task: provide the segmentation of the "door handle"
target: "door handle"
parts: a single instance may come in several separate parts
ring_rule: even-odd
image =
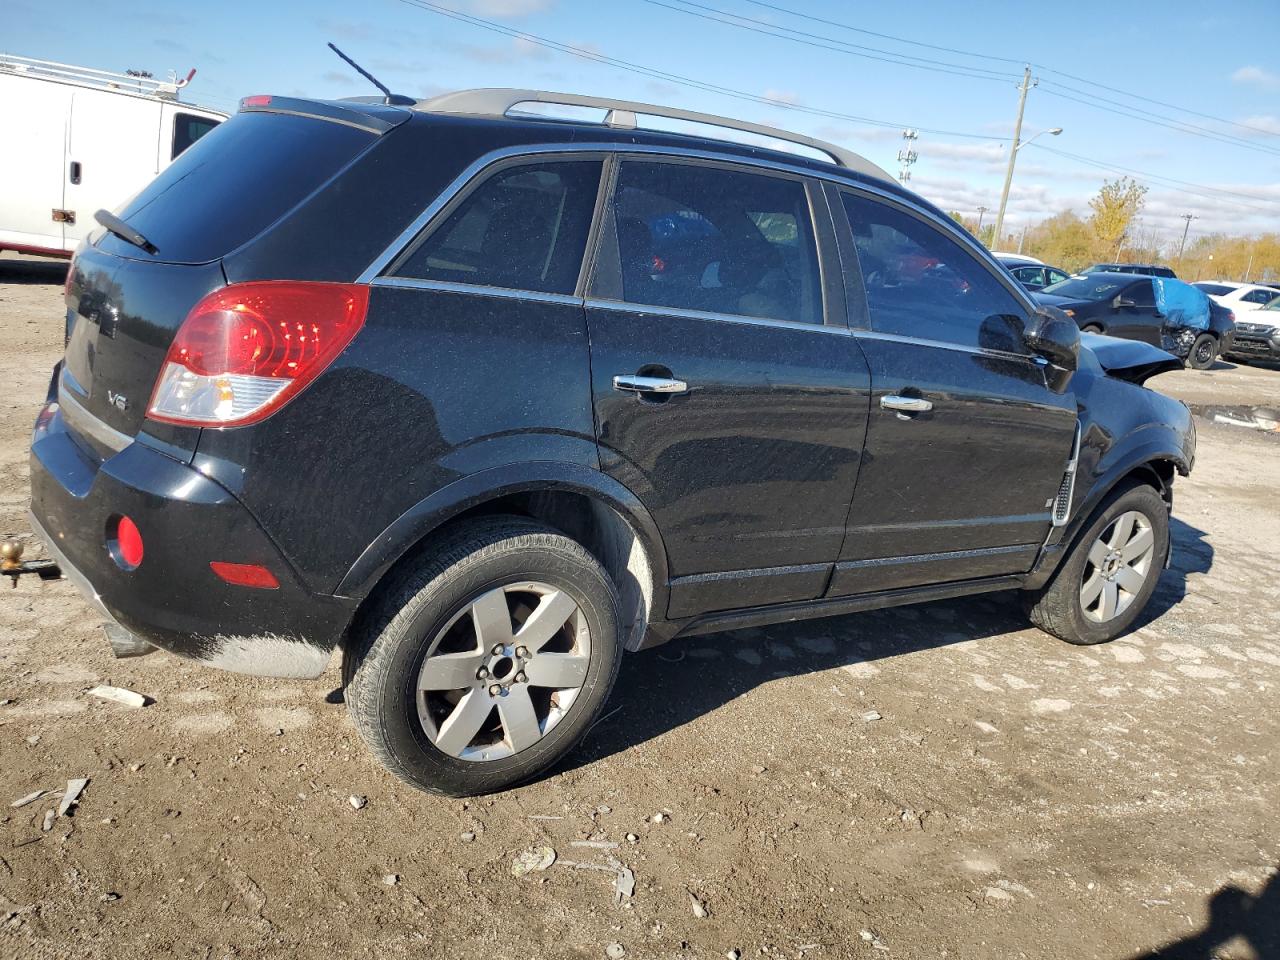
[[[687,392],[688,386],[686,382],[678,379],[633,375],[621,375],[613,377],[613,388],[618,391],[645,394],[679,394]]]
[[[880,406],[884,409],[912,413],[921,413],[931,411],[933,407],[932,401],[921,398],[896,395],[884,395],[880,401]]]
[[[80,161],[71,161],[69,171],[69,179],[71,184],[78,185],[81,183],[82,175],[82,166]]]

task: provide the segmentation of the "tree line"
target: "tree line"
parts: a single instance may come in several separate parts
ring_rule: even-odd
[[[1019,252],[1072,272],[1098,262],[1135,262],[1171,265],[1180,277],[1187,280],[1208,279],[1280,282],[1280,232],[1247,236],[1216,233],[1189,237],[1179,257],[1182,235],[1162,236],[1140,220],[1148,189],[1127,176],[1105,182],[1089,203],[1089,213],[1084,217],[1069,209],[1027,227],[1024,231],[1008,233],[996,244],[991,224],[982,224],[955,211],[950,215],[990,248],[1006,252]]]

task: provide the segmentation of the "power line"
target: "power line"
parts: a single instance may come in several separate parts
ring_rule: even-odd
[[[690,0],[676,0],[681,6],[659,0],[643,0],[649,4],[704,20],[811,47],[897,65],[975,79],[1003,82],[1018,79],[1011,74],[951,63],[936,64],[908,62],[922,59],[878,49],[848,44],[733,13]],[[1067,92],[1063,93],[1045,89],[1045,93],[1090,107],[1152,124],[1192,136],[1198,136],[1223,144],[1280,157],[1280,149],[1154,113],[1149,110],[1099,96],[1052,81],[1053,85]],[[862,50],[873,50],[882,56],[858,52]]]
[[[399,0],[405,4],[483,29],[570,55],[647,77],[722,95],[737,99],[835,120],[878,127],[895,129],[911,126],[920,131],[948,136],[1003,142],[1005,138],[981,134],[933,128],[860,116],[787,102],[700,80],[608,56],[595,51],[552,40],[423,0]]]
[[[1280,205],[1280,201],[1238,193],[1207,185],[1180,180],[1086,157],[1037,143],[1027,143],[1032,147],[1073,161],[1113,172],[1124,173],[1148,180],[1157,181],[1156,185],[1179,190],[1190,195],[1225,203],[1274,216],[1280,214],[1280,208],[1270,209],[1254,205],[1260,203],[1270,203]],[[1252,202],[1244,203],[1232,198],[1241,198]],[[1213,193],[1197,192],[1209,190]]]
[[[1016,79],[1013,74],[959,64],[934,61],[872,47],[833,40],[819,35],[781,26],[688,0],[677,0],[684,5],[678,6],[659,0],[643,0],[649,4],[708,21],[735,27],[759,34],[862,58],[909,67],[971,78],[1003,82]]]
[[[917,47],[985,60],[1022,65],[1022,60],[974,52],[952,47],[931,44],[902,37],[869,30],[838,21],[791,9],[782,5],[758,0],[741,0],[752,5],[824,25]],[[1242,129],[1254,134],[1273,137],[1280,136],[1277,131],[1242,123],[1127,91],[1059,70],[1037,63],[1031,63],[1038,71],[1054,75],[1138,100]]]

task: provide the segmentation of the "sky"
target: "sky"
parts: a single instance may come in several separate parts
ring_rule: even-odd
[[[261,93],[332,98],[377,92],[324,45],[331,40],[396,92],[424,98],[449,90],[489,86],[526,87],[662,103],[768,124],[840,143],[897,175],[903,128],[920,130],[909,186],[944,208],[993,222],[1007,163],[1024,63],[1032,64],[1032,78],[1006,220],[1008,233],[1067,209],[1087,217],[1087,202],[1105,180],[1128,172],[1150,187],[1140,228],[1175,245],[1191,213],[1190,234],[1280,232],[1280,24],[1280,4],[1273,0],[1167,0],[1161,3],[1076,2],[1068,8],[1013,2],[970,3],[930,0],[886,4],[805,0],[330,0],[188,4],[133,0],[129,4],[60,0],[55,17],[41,0],[6,0],[1,51],[108,70],[147,69],[157,76],[199,70],[181,99],[231,112],[241,96]]]

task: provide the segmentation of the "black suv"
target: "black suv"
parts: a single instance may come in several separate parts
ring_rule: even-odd
[[[1176,279],[1176,274],[1172,268],[1157,265],[1132,263],[1097,263],[1080,272],[1084,274],[1101,273],[1117,273],[1132,274]]]
[[[456,794],[496,789],[544,771],[598,718],[623,654],[683,636],[997,590],[1024,590],[1033,621],[1073,644],[1109,641],[1139,617],[1168,558],[1172,483],[1194,463],[1194,431],[1187,407],[1137,384],[1177,362],[1153,346],[1104,339],[1083,350],[1075,323],[1037,307],[985,250],[946,216],[867,162],[836,147],[760,126],[644,105],[517,90],[451,94],[413,106],[255,97],[178,159],[77,251],[66,290],[68,341],[32,438],[32,523],[62,567],[108,620],[108,637],[122,655],[160,648],[219,667],[268,676],[317,677],[340,648],[348,707],[378,760],[411,785]],[[785,150],[724,140],[725,130],[792,141]],[[692,123],[699,136],[644,129],[652,116]],[[523,113],[533,101],[551,115],[567,104],[577,120]]]

